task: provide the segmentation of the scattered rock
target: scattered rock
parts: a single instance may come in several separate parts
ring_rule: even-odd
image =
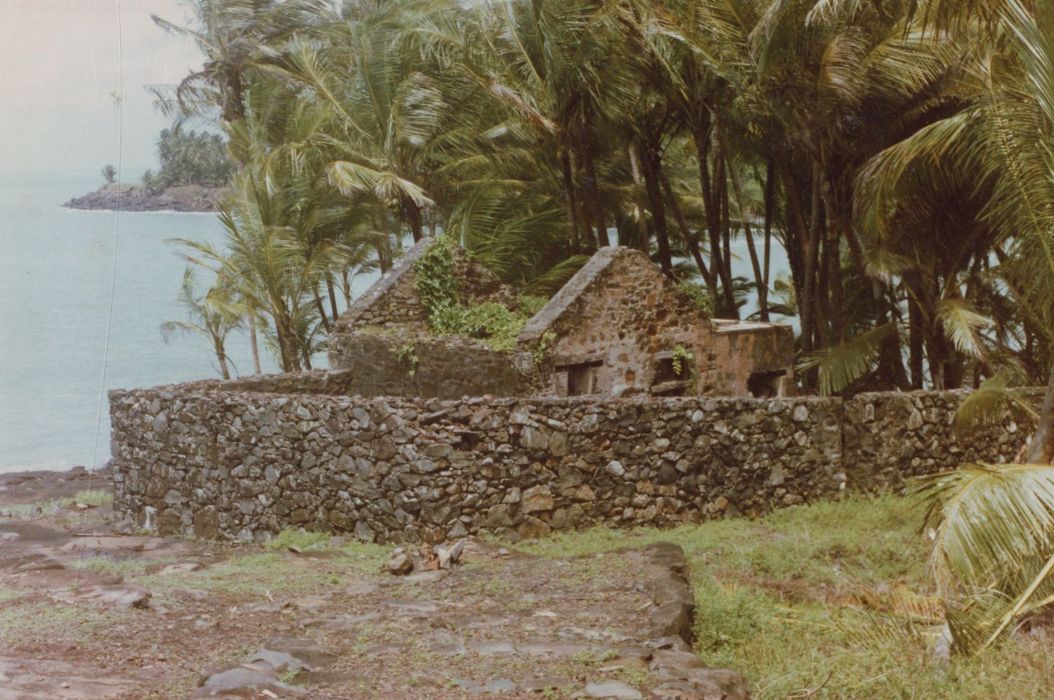
[[[210,674],[192,697],[200,698],[228,696],[243,697],[256,697],[265,690],[273,693],[280,692],[281,696],[306,697],[309,691],[282,682],[269,673],[243,666],[238,666]]]
[[[150,605],[151,592],[139,587],[128,584],[118,584],[114,585],[102,585],[94,586],[81,593],[81,597],[99,602],[119,609],[146,608]]]
[[[387,567],[390,573],[400,576],[404,576],[410,574],[414,569],[414,562],[412,558],[405,553],[397,553],[389,561]]]
[[[500,694],[516,692],[517,688],[515,683],[508,679],[494,679],[486,682],[483,686],[483,692],[494,694]]]
[[[598,683],[588,683],[585,689],[585,693],[586,697],[595,698],[606,698],[618,700],[642,700],[643,697],[640,692],[628,684],[618,681],[605,681]]]
[[[459,562],[464,550],[464,541],[459,541],[449,548],[439,545],[435,546],[434,551],[440,569],[446,569]]]

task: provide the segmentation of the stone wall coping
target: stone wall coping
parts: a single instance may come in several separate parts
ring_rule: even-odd
[[[387,396],[366,396],[358,394],[335,394],[309,392],[297,393],[248,389],[242,390],[230,390],[222,388],[222,382],[217,382],[211,386],[197,386],[193,383],[126,389],[113,389],[108,392],[111,399],[118,399],[132,395],[164,395],[200,398],[216,398],[257,397],[272,399],[307,400],[333,400],[349,402],[379,402],[406,405],[439,405],[446,407],[465,405],[512,406],[516,405],[559,406],[577,407],[583,405],[610,406],[625,406],[629,405],[674,407],[679,404],[690,407],[711,402],[725,406],[737,404],[754,407],[775,403],[789,406],[807,404],[827,405],[842,403],[842,399],[838,397],[804,396],[759,398],[739,396],[668,396],[664,397],[646,396],[616,397],[601,394],[565,397],[545,396],[500,397],[491,395],[467,396],[457,399],[441,399],[393,395]]]
[[[957,389],[933,390],[887,391],[864,392],[842,399],[846,401],[879,401],[895,397],[910,398],[924,398],[937,397],[943,395],[950,397],[959,397],[971,394],[974,389],[964,388]],[[1019,390],[1030,394],[1046,392],[1046,387],[1038,386],[1020,387]]]

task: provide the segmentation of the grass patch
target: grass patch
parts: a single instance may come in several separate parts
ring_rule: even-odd
[[[90,638],[93,633],[119,620],[119,614],[115,612],[50,602],[11,604],[0,609],[0,648],[12,648],[27,644],[65,642],[82,642]]]
[[[190,588],[241,595],[257,595],[314,591],[326,586],[329,577],[310,562],[290,555],[257,552],[234,557],[197,571],[179,572],[162,576],[154,575],[139,577],[136,582],[150,589]]]
[[[158,561],[124,560],[118,560],[104,556],[89,556],[68,561],[67,566],[72,569],[127,576],[143,574],[150,565],[157,565]]]
[[[680,543],[690,560],[697,601],[697,649],[707,665],[734,668],[748,677],[759,700],[789,697],[975,699],[997,697],[1048,698],[1047,678],[1054,672],[1054,661],[1046,641],[1027,639],[1009,641],[976,658],[955,658],[945,667],[932,662],[931,654],[939,626],[896,610],[899,601],[932,602],[933,587],[927,568],[928,544],[920,534],[922,511],[912,499],[889,496],[870,498],[852,496],[840,501],[783,509],[758,520],[730,519],[660,531],[647,529],[620,531],[601,528],[558,536],[517,547],[531,553],[554,558],[593,554],[660,541]]]
[[[81,503],[93,507],[99,507],[112,503],[113,497],[109,491],[100,489],[94,489],[92,490],[83,490],[76,493],[72,498],[67,500],[70,503]]]
[[[293,548],[303,551],[319,551],[328,548],[332,537],[327,533],[306,531],[302,529],[285,529],[265,544],[266,548],[272,550],[286,550]]]
[[[26,593],[18,589],[0,586],[0,603],[22,597]]]
[[[350,578],[377,573],[389,550],[381,546],[355,543],[337,549],[337,556],[322,559],[302,557],[286,552],[251,550],[199,570],[173,573],[162,576],[156,574],[136,577],[136,582],[151,590],[170,590],[180,588],[190,588],[242,596],[252,596],[306,593],[318,593],[345,586]]]

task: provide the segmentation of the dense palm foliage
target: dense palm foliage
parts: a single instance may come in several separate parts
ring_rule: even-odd
[[[594,248],[612,241],[645,249],[668,274],[704,287],[718,316],[796,314],[807,387],[828,390],[975,386],[1006,367],[1032,382],[1046,376],[1048,320],[1031,312],[1040,305],[1020,283],[1050,261],[1020,253],[1043,224],[1028,213],[1043,211],[1034,169],[1040,150],[1035,56],[1018,48],[1032,39],[1009,30],[1006,15],[1014,6],[1034,21],[1032,4],[1007,2],[772,0],[495,0],[467,5],[447,1],[197,0],[195,28],[164,27],[194,36],[208,60],[175,90],[169,104],[220,118],[232,141],[232,156],[259,186],[272,194],[291,178],[319,221],[299,226],[296,241],[313,255],[325,251],[326,267],[300,286],[307,297],[306,337],[323,337],[337,309],[337,290],[364,265],[388,266],[406,240],[447,230],[508,281],[529,292],[555,289]],[[785,258],[788,275],[780,281],[773,267]],[[774,299],[781,283],[790,307]],[[329,295],[331,309],[313,302]]]
[[[197,27],[162,26],[194,37],[207,58],[169,97],[167,105],[221,120],[238,170],[223,221],[228,234],[226,250],[190,245],[189,259],[211,267],[236,299],[253,334],[261,326],[286,371],[304,369],[324,342],[358,272],[389,267],[407,241],[444,230],[511,284],[528,293],[551,293],[598,247],[614,241],[647,251],[668,275],[693,288],[721,316],[797,316],[803,388],[826,393],[872,389],[981,387],[966,413],[999,403],[1015,385],[1050,382],[1035,434],[1021,457],[1033,467],[969,468],[933,482],[937,569],[961,645],[994,638],[1023,613],[1050,601],[1054,524],[1050,467],[1054,438],[1054,9],[1036,0],[426,0],[195,0]],[[775,274],[785,258],[787,277]]]
[[[185,130],[178,123],[170,129],[165,129],[159,134],[157,149],[160,166],[158,173],[147,171],[143,177],[144,186],[150,193],[158,193],[171,186],[195,185],[215,187],[225,185],[234,172],[224,140],[220,135]]]

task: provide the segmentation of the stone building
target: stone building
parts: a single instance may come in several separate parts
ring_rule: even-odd
[[[332,368],[352,370],[362,379],[362,395],[411,395],[452,399],[467,395],[707,395],[741,395],[772,396],[791,393],[794,350],[790,326],[710,319],[639,250],[620,247],[602,247],[524,327],[514,352],[497,352],[478,340],[453,336],[436,337],[430,330],[427,309],[418,292],[417,266],[435,240],[425,239],[406,252],[396,265],[355,302],[341,318],[331,346],[330,361]],[[489,271],[456,248],[453,269],[458,295],[464,303],[496,302],[514,309],[518,298]]]
[[[527,323],[519,338],[521,346],[544,345],[552,371],[544,392],[557,395],[648,393],[655,395],[737,395],[774,396],[788,393],[793,375],[794,343],[790,326],[709,319],[686,293],[670,280],[639,250],[622,247],[608,247],[599,249],[581,270]]]

